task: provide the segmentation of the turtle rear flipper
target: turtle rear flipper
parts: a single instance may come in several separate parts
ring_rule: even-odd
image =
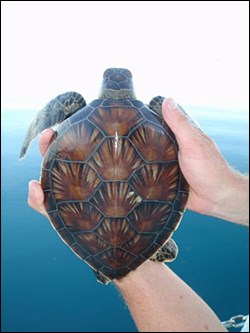
[[[164,262],[170,262],[175,260],[178,254],[178,247],[174,240],[171,238],[169,239],[168,239],[166,243],[152,256],[150,258],[151,261]]]
[[[38,112],[36,116],[33,120],[29,127],[21,149],[20,159],[24,158],[28,150],[30,144],[33,139],[40,133],[44,130],[62,122],[67,118],[82,108],[87,104],[84,99],[79,93],[73,92],[67,92],[58,96],[50,101],[43,109]]]

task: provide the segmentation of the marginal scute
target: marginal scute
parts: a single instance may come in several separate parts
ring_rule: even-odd
[[[51,151],[48,151],[46,155],[45,153],[43,164],[43,169],[46,170],[51,170],[52,166],[53,168],[54,160],[54,154],[51,153]]]
[[[100,271],[104,276],[108,276],[110,280],[117,279],[121,279],[119,278],[123,277],[128,274],[131,270],[129,267],[130,265],[131,264],[124,266],[121,268],[113,268],[109,266],[102,266],[101,270]],[[102,258],[99,259],[102,260]],[[136,257],[135,259],[137,259]]]
[[[178,211],[172,210],[170,215],[167,220],[164,226],[164,230],[167,231],[173,232],[174,231],[178,228],[180,222],[183,216],[183,212],[182,211]]]
[[[62,238],[64,242],[70,246],[74,244],[76,243],[74,242],[76,242],[74,237],[70,231],[66,228],[59,230],[58,232],[61,237]]]
[[[53,193],[52,190],[44,190],[44,203],[46,211],[49,212],[56,211],[57,209],[57,203]]]
[[[52,225],[56,230],[65,228],[65,224],[63,220],[59,214],[58,215],[58,211],[53,211],[49,213],[49,215],[50,221],[54,221],[52,223]]]
[[[157,244],[153,242],[154,243],[149,244],[151,245],[143,251],[141,255],[145,258],[147,258],[147,259],[151,257],[159,248],[159,244]]]
[[[157,246],[160,246],[166,242],[171,236],[173,232],[172,230],[167,229],[163,229],[158,235],[155,240],[155,243],[159,245]]]
[[[42,172],[40,179],[40,182],[42,187],[44,191],[50,191],[51,189],[51,184],[50,171],[45,169],[43,169]]]
[[[71,246],[71,248],[76,254],[80,258],[84,260],[85,259],[90,256],[89,252],[78,243],[75,243],[75,244]]]

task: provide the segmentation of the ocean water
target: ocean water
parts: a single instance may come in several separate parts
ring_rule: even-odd
[[[38,139],[34,141],[27,157],[23,161],[18,160],[21,144],[34,111],[13,109],[3,109],[2,114],[2,286],[2,332],[135,332],[136,328],[125,303],[113,285],[103,286],[97,283],[91,269],[74,255],[55,233],[46,219],[27,206],[28,180],[39,178],[41,158],[38,152]],[[249,313],[248,284],[249,279],[248,262],[249,241],[247,228],[221,220],[187,211],[178,230],[174,236],[180,250],[177,260],[170,264],[171,268],[201,296],[216,313],[221,320],[229,319],[232,315]],[[204,129],[216,142],[225,157],[231,165],[244,173],[248,172],[249,150],[248,135],[248,115],[246,111],[215,108],[189,107],[189,111],[194,115]]]

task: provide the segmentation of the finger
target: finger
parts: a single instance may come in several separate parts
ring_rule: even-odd
[[[42,156],[44,156],[49,145],[51,144],[55,137],[55,133],[57,133],[51,129],[44,129],[46,130],[42,131],[40,136],[39,143],[39,149]]]
[[[28,202],[29,206],[38,212],[42,214],[47,217],[48,217],[44,204],[44,195],[43,191],[39,182],[35,180],[33,180],[29,182],[29,187]]]
[[[191,118],[180,106],[178,106],[174,100],[170,98],[166,98],[168,99],[165,99],[162,106],[162,110],[164,119],[174,133],[179,143],[182,143],[183,140],[187,141],[187,139],[194,137],[192,136],[197,136],[197,131],[201,132],[201,130],[198,123]]]

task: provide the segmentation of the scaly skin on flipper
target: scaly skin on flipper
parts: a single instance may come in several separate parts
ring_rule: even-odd
[[[151,261],[164,262],[169,262],[174,261],[178,254],[178,247],[174,240],[171,238],[169,239],[168,239],[166,243],[151,257],[150,258]]]
[[[161,116],[162,116],[162,104],[165,98],[166,97],[161,96],[157,96],[153,98],[150,102],[148,106],[151,110],[155,112]]]
[[[106,285],[110,283],[110,280],[101,273],[101,272],[93,270],[94,275],[95,275],[98,282],[102,284]]]
[[[40,133],[45,129],[53,126],[62,122],[67,118],[79,110],[83,108],[86,104],[85,100],[79,93],[73,92],[67,92],[58,96],[50,101],[43,109],[38,112],[36,116],[33,120],[29,127],[21,149],[20,159],[24,158],[28,150],[30,144],[33,139]]]

